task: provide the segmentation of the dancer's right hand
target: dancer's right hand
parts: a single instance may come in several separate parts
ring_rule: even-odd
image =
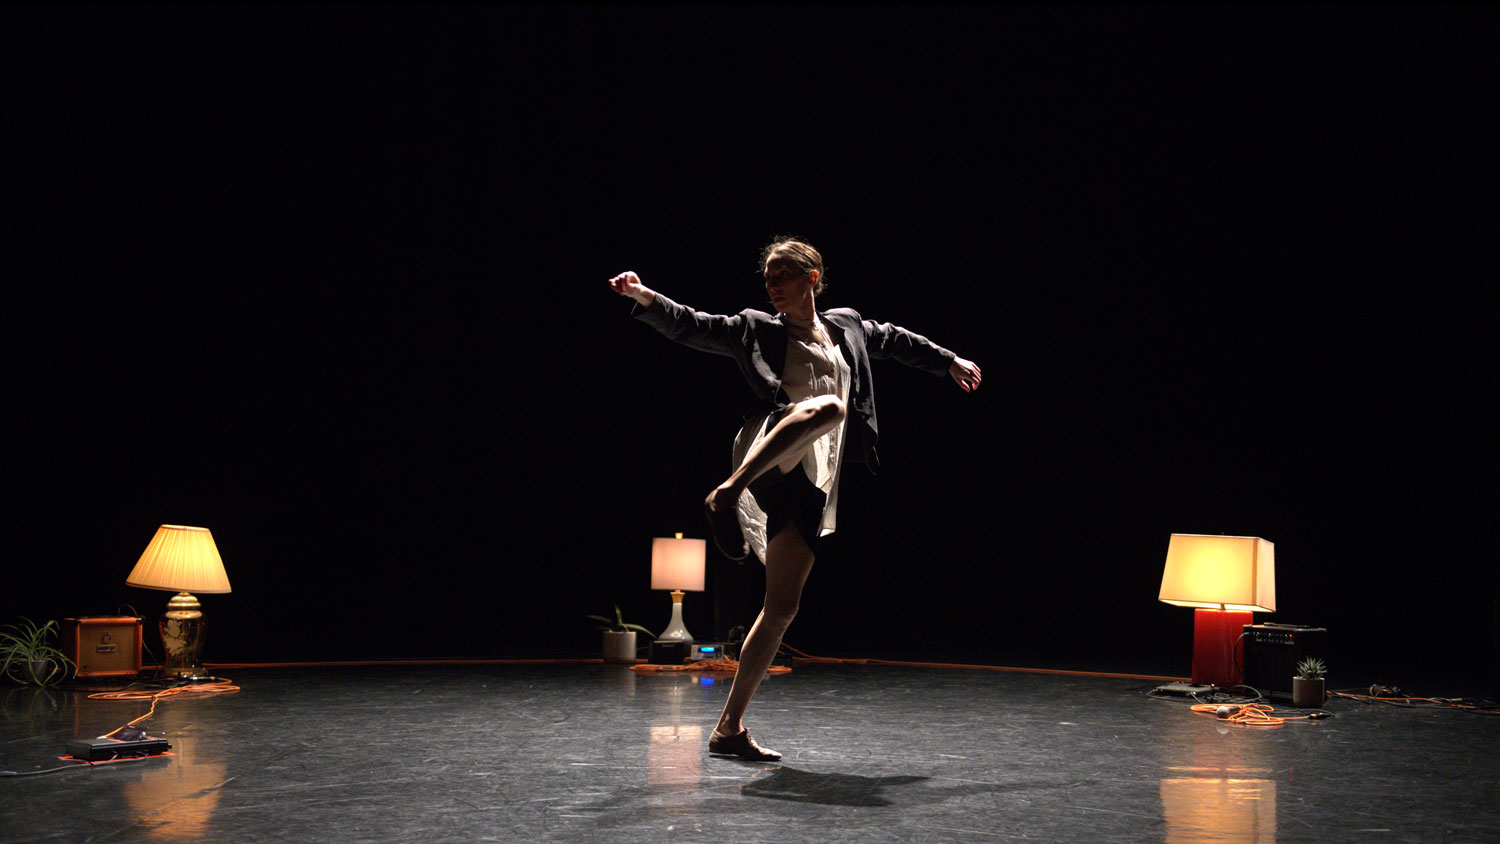
[[[649,307],[654,301],[655,296],[654,292],[644,286],[636,273],[628,271],[611,278],[608,283],[611,289],[618,294],[632,298],[642,305]]]

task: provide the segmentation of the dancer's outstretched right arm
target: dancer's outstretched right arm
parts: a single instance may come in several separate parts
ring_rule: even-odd
[[[655,292],[643,285],[636,273],[628,271],[616,276],[608,281],[612,290],[620,295],[630,297],[636,301],[643,307],[650,307],[653,303],[656,296]]]
[[[735,357],[740,357],[744,346],[743,315],[728,316],[705,313],[677,303],[665,295],[659,294],[642,284],[638,275],[633,272],[624,272],[609,280],[610,288],[620,295],[634,299],[638,305],[635,315],[670,339],[701,351]]]

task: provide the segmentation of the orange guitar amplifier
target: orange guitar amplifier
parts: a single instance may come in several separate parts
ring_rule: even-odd
[[[131,676],[140,674],[142,663],[142,620],[136,617],[83,617],[64,619],[60,638],[63,652],[77,665],[77,676],[81,678]]]

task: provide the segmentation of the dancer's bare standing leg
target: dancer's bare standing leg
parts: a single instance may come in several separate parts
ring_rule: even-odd
[[[742,719],[750,701],[772,663],[786,631],[798,611],[802,590],[814,562],[814,554],[808,547],[798,530],[787,523],[768,543],[766,554],[766,590],[764,606],[742,646],[738,666],[728,699],[715,730],[720,735],[735,735],[743,730]]]

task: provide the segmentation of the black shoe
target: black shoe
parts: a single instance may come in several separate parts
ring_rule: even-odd
[[[709,745],[709,754],[733,756],[750,761],[776,761],[782,758],[781,753],[760,747],[750,736],[747,730],[743,730],[737,734],[730,736],[722,736],[716,732],[711,734]]]
[[[717,510],[712,506],[712,493],[705,501],[705,514],[710,526],[713,539],[716,546],[725,556],[732,560],[745,559],[749,553],[749,549],[740,526],[736,510],[732,507],[721,510]]]

